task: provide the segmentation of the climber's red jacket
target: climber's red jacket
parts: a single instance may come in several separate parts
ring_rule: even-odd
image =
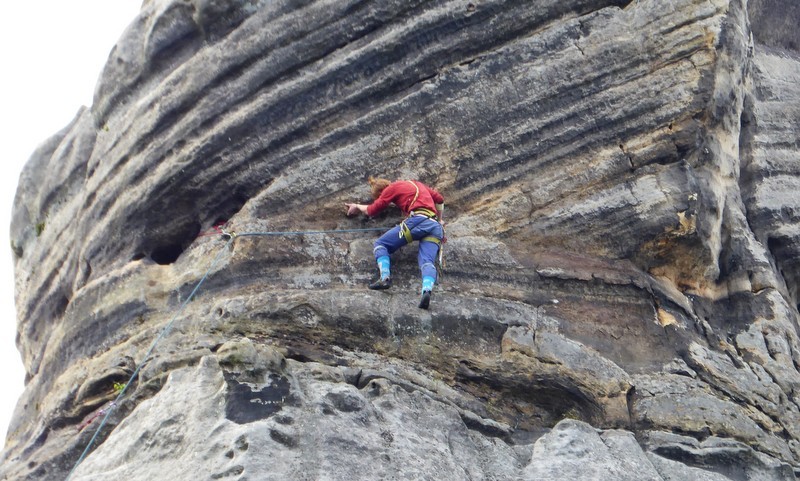
[[[377,199],[367,207],[367,214],[370,216],[375,216],[386,208],[389,204],[393,203],[402,210],[403,215],[408,215],[412,210],[422,208],[426,209],[433,212],[437,212],[435,205],[444,203],[444,199],[442,195],[435,190],[418,181],[400,180],[392,183],[385,188]]]

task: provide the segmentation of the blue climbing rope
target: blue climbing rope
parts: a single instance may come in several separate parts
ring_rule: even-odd
[[[84,450],[67,476],[65,481],[69,481],[81,462],[85,459],[108,419],[142,368],[148,361],[150,356],[158,344],[170,330],[173,324],[206,280],[226,250],[234,241],[238,237],[276,236],[352,233],[363,232],[384,231],[386,227],[347,229],[337,230],[295,231],[247,232],[238,234],[234,232],[220,231],[223,237],[227,239],[224,246],[220,250],[202,277],[168,323],[164,327],[150,346],[143,358],[117,396],[105,411],[104,416]]]
[[[232,235],[235,237],[260,236],[277,236],[300,235],[320,234],[347,233],[363,232],[384,231],[388,229],[385,227],[378,227],[376,228],[346,229],[336,230],[297,231],[283,231],[261,232],[249,232],[236,234],[236,233],[230,234],[226,232],[227,235]]]

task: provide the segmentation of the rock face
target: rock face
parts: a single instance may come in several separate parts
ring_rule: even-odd
[[[72,475],[73,480],[229,479],[252,480],[504,480],[509,479],[792,480],[800,473],[800,350],[798,319],[800,276],[800,55],[797,33],[800,11],[790,0],[686,0],[420,1],[149,0],[112,51],[91,107],[38,149],[22,174],[12,221],[20,350],[29,376],[6,440],[0,480],[64,480],[96,431],[96,444]],[[343,203],[368,200],[367,175],[419,179],[436,187],[447,197],[446,267],[429,312],[416,309],[418,278],[413,246],[394,255],[394,289],[381,293],[364,289],[374,270],[371,241],[376,233],[352,232],[282,236],[202,236],[219,221],[238,234],[376,228],[398,222],[396,213],[369,220],[345,218]],[[114,406],[112,400],[134,372],[135,378]]]

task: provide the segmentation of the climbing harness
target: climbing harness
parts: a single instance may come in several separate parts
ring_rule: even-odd
[[[436,212],[426,208],[420,207],[415,209],[411,209],[417,200],[420,192],[419,188],[415,182],[409,180],[408,182],[412,184],[416,191],[412,200],[408,205],[409,216],[400,223],[400,231],[397,236],[405,239],[406,243],[410,244],[413,240],[411,230],[406,224],[406,221],[410,218],[416,216],[423,216],[438,221],[438,215]],[[419,240],[421,242],[426,241],[435,243],[441,247],[442,242],[439,238],[432,236],[427,236]]]
[[[411,243],[413,240],[411,229],[406,225],[406,221],[405,220],[400,223],[400,231],[398,236],[405,239],[407,243]],[[435,243],[440,246],[441,246],[442,241],[438,238],[434,236],[427,236],[419,240],[421,242],[426,241]]]
[[[427,218],[436,219],[438,218],[438,214],[435,212],[431,210],[424,208],[417,208],[410,212],[411,217],[412,216],[417,216],[421,215],[427,217]]]
[[[225,241],[224,245],[217,254],[202,277],[168,323],[164,327],[145,353],[143,359],[138,365],[115,399],[110,404],[99,411],[79,427],[79,432],[102,415],[101,421],[87,445],[64,481],[69,481],[80,464],[86,457],[109,418],[142,368],[148,361],[155,348],[170,330],[173,324],[188,304],[195,296],[201,286],[207,279],[216,266],[223,254],[236,238],[241,237],[304,235],[384,231],[386,227],[374,228],[304,231],[249,232],[238,234],[234,231],[225,230],[221,223],[213,227],[214,233],[201,234],[197,236],[220,234]]]

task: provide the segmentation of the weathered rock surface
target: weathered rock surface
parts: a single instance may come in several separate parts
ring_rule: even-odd
[[[439,479],[791,480],[800,474],[800,347],[798,332],[800,210],[800,60],[797,6],[784,0],[568,1],[249,1],[149,0],[115,47],[97,87],[94,104],[36,151],[21,176],[11,231],[16,270],[19,346],[29,376],[6,440],[0,480],[65,479],[116,397],[115,387],[139,370],[71,479],[242,479]],[[374,270],[369,233],[290,236],[238,236],[227,244],[217,236],[199,236],[221,220],[238,233],[387,227],[398,220],[390,214],[369,221],[345,218],[343,202],[368,199],[366,175],[421,179],[443,191],[448,203],[447,267],[429,312],[416,309],[418,275],[413,246],[394,255],[395,288],[383,293],[364,289]],[[180,309],[201,278],[199,297]]]

